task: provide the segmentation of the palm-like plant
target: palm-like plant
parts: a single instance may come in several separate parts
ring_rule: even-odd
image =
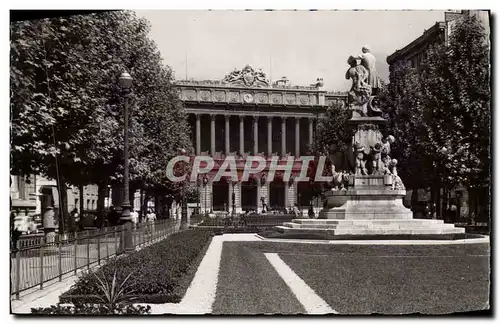
[[[117,282],[117,269],[115,268],[113,277],[111,285],[105,275],[102,271],[102,278],[95,272],[93,273],[97,281],[97,287],[102,294],[96,295],[94,296],[106,305],[111,312],[118,308],[122,305],[131,303],[135,298],[132,291],[125,292],[127,288],[131,288],[131,285],[125,285],[133,273],[132,271],[119,285]]]

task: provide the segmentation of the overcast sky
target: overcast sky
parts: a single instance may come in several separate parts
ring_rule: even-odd
[[[156,10],[154,11],[137,11],[138,15],[148,19],[152,24],[151,37],[157,44],[166,64],[174,69],[176,79],[186,79],[186,55],[188,79],[201,80],[219,80],[235,68],[242,69],[247,63],[256,69],[260,68],[274,80],[286,75],[293,85],[309,85],[319,77],[323,77],[326,90],[345,91],[350,87],[350,82],[344,79],[349,55],[359,54],[363,45],[369,45],[377,59],[379,73],[383,79],[387,79],[388,67],[385,61],[387,56],[406,45],[419,36],[436,22],[444,20],[444,11],[228,11],[198,11]]]

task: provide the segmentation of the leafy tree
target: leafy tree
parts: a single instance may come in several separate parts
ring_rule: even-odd
[[[479,187],[489,183],[490,163],[489,141],[491,120],[490,116],[489,59],[489,46],[483,28],[474,15],[466,14],[454,22],[448,43],[441,43],[431,46],[419,70],[413,69],[408,65],[402,64],[391,66],[390,83],[387,91],[381,97],[389,124],[388,131],[396,137],[393,153],[400,161],[400,173],[405,184],[412,188],[432,187],[439,206],[441,188],[453,189],[460,185],[470,187]]]
[[[384,113],[384,118],[388,120],[387,126],[382,130],[385,135],[393,135],[396,139],[395,143],[391,145],[391,156],[398,159],[398,173],[404,182],[406,187],[416,189],[430,186],[433,180],[434,170],[432,163],[432,155],[428,154],[427,147],[427,134],[425,133],[420,76],[416,70],[411,68],[409,62],[396,64],[391,66],[390,77],[390,83],[380,92],[380,100]]]
[[[111,183],[120,181],[123,170],[123,96],[117,81],[122,71],[129,71],[134,79],[133,91],[131,95],[130,144],[131,183],[138,186],[171,187],[164,175],[168,159],[174,155],[178,146],[189,147],[189,130],[182,107],[172,88],[172,74],[170,69],[164,66],[155,44],[148,38],[149,24],[145,19],[138,18],[131,11],[114,11],[101,13],[22,22],[11,24],[11,172],[17,174],[40,174],[56,179],[59,172],[63,209],[67,213],[65,183],[77,185],[96,183],[100,185],[99,210],[104,208],[104,192],[109,179]],[[57,156],[59,169],[54,162]]]
[[[351,111],[346,106],[339,102],[334,102],[328,107],[324,118],[319,120],[316,129],[315,140],[312,147],[312,151],[321,155],[328,155],[328,149],[331,144],[337,144],[339,149],[340,150],[345,151],[352,140],[353,132],[352,128],[349,127],[347,122],[351,117]]]
[[[425,129],[428,134],[429,141],[427,151],[438,158],[436,162],[440,167],[443,182],[450,188],[461,184],[468,186],[481,186],[489,182],[490,163],[489,146],[491,118],[490,103],[489,45],[483,28],[475,16],[470,14],[465,14],[463,18],[457,20],[452,29],[448,45],[442,44],[431,48],[422,71],[422,83],[425,108],[424,106]]]

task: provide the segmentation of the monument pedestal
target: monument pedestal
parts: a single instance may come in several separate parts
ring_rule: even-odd
[[[340,173],[343,177],[349,173],[347,189],[340,186],[326,193],[325,208],[319,212],[319,219],[297,219],[276,227],[276,231],[298,237],[325,237],[331,239],[338,239],[356,236],[378,237],[383,235],[389,238],[411,235],[452,235],[465,233],[465,228],[455,228],[454,224],[445,224],[443,220],[413,219],[413,212],[402,204],[406,194],[406,190],[396,171],[397,160],[390,157],[390,144],[396,140],[393,136],[388,136],[384,140],[379,127],[387,121],[380,116],[382,112],[375,106],[375,97],[371,96],[366,102],[358,102],[365,97],[362,92],[356,93],[355,83],[353,83],[353,90],[357,104],[350,104],[353,114],[347,125],[353,127],[352,150],[345,152],[354,165],[343,165],[334,171]],[[347,73],[357,73],[351,68]],[[332,161],[333,165],[337,166],[337,161]]]
[[[455,228],[453,224],[445,224],[443,220],[413,219],[412,211],[403,205],[403,198],[406,194],[406,190],[393,190],[386,176],[380,175],[355,175],[351,181],[353,186],[346,190],[333,190],[326,193],[326,207],[320,211],[318,219],[295,219],[275,228],[282,233],[303,235],[312,234],[319,234],[331,236],[374,235],[413,235],[459,234],[465,232],[465,228]]]

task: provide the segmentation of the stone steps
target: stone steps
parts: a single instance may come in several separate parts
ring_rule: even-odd
[[[369,212],[364,211],[360,212],[350,212],[348,213],[344,212],[330,211],[325,212],[319,212],[319,218],[324,219],[332,219],[336,220],[345,219],[349,219],[360,220],[368,218],[373,219],[412,219],[413,216],[411,211],[389,213],[387,212],[375,212],[371,211]]]
[[[458,234],[466,232],[463,228],[448,227],[428,228],[406,228],[408,229],[390,228],[385,229],[377,228],[345,228],[341,229],[323,228],[292,228],[284,226],[277,226],[276,229],[280,232],[284,233],[303,234],[312,234],[316,233],[320,234],[339,235],[415,235],[438,234]]]
[[[426,228],[454,228],[454,224],[445,224],[443,223],[438,225],[433,223],[426,223],[390,224],[373,224],[365,222],[366,223],[350,224],[301,224],[290,222],[288,222],[283,224],[284,227],[292,228],[296,228],[325,229],[340,229],[349,228],[372,229],[403,229]]]
[[[383,225],[390,224],[409,224],[407,223],[416,224],[444,224],[444,220],[434,219],[359,219],[355,220],[337,219],[293,219],[292,222],[299,224],[327,224],[331,225],[338,224],[347,224],[345,225],[361,224],[365,223],[370,224],[379,224]]]

